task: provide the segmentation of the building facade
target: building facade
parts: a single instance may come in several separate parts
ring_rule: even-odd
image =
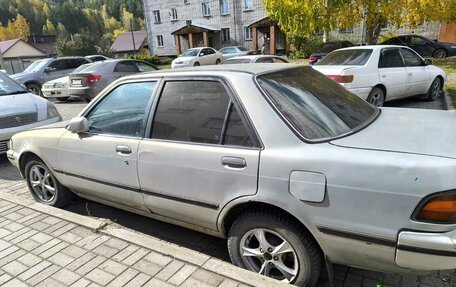
[[[149,49],[151,53],[160,56],[170,56],[177,55],[188,48],[206,46],[210,46],[219,49],[223,47],[237,45],[242,46],[248,49],[260,50],[264,43],[267,52],[274,53],[278,50],[284,50],[286,46],[285,36],[277,27],[276,23],[267,20],[266,13],[261,0],[169,0],[165,1],[157,0],[143,0],[145,17],[148,33]]]

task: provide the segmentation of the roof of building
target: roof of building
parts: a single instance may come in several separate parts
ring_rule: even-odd
[[[111,47],[112,50],[119,53],[120,52],[130,52],[137,51],[143,46],[145,41],[147,38],[147,32],[145,31],[133,31],[134,44],[133,46],[132,32],[127,32],[119,34],[117,38],[114,42]]]
[[[6,52],[8,50],[18,42],[22,40],[20,39],[12,39],[14,40],[9,40],[1,42],[0,43],[0,50],[2,54]]]
[[[28,44],[29,44],[46,54],[52,56],[57,55],[56,39],[57,35],[40,35],[38,36],[34,35],[29,37]]]
[[[197,33],[213,31],[213,32],[218,31],[220,31],[220,28],[217,28],[199,24],[188,24],[184,26],[183,26],[177,30],[171,33],[173,35],[180,35],[192,33]]]

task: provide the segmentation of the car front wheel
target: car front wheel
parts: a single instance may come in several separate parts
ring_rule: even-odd
[[[427,93],[424,97],[424,100],[428,101],[432,101],[436,99],[438,96],[441,90],[441,82],[439,78],[435,78],[430,87]]]
[[[194,65],[195,66],[200,66],[200,63],[199,62],[195,62]]]
[[[33,94],[40,96],[42,96],[41,89],[41,87],[37,84],[34,83],[30,83],[26,85],[27,91]]]
[[[222,62],[221,61],[220,59],[217,59],[215,64],[218,65]]]
[[[72,194],[68,189],[61,185],[50,171],[46,164],[44,164],[40,159],[31,159],[26,165],[25,170],[25,174],[27,185],[33,196],[38,202],[57,207],[63,207],[71,202]]]
[[[367,99],[367,103],[368,102],[374,106],[379,107],[383,106],[385,99],[385,95],[383,91],[383,90],[378,87],[374,87],[370,93]]]
[[[251,211],[242,214],[235,221],[229,231],[228,248],[231,260],[235,265],[272,278],[300,286],[315,286],[319,278],[322,262],[322,258],[320,250],[311,235],[295,222],[284,216],[266,211]]]

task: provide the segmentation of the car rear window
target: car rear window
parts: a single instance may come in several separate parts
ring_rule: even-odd
[[[251,60],[249,59],[229,59],[231,60],[227,60],[222,63],[223,64],[247,64],[251,62]]]
[[[365,126],[375,119],[379,110],[357,96],[349,92],[345,88],[309,67],[299,67],[265,74],[258,77],[257,82],[266,93],[272,104],[284,120],[305,140],[320,141],[338,137],[355,131]]]
[[[372,53],[373,49],[351,49],[347,50],[340,50],[334,51],[329,54],[325,57],[322,60],[318,61],[316,65],[348,65],[352,66],[353,65],[357,65],[361,66],[366,64]]]

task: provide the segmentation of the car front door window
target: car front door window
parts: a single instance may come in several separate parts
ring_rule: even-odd
[[[409,67],[419,66],[423,66],[424,64],[423,60],[417,55],[413,52],[406,49],[401,49],[401,53],[404,60],[406,66]]]
[[[86,117],[89,122],[89,132],[97,134],[108,134],[132,137],[140,137],[143,135],[145,126],[145,113],[152,95],[155,82],[142,82],[138,83],[130,83],[119,86],[102,99],[101,102],[92,109]]]

